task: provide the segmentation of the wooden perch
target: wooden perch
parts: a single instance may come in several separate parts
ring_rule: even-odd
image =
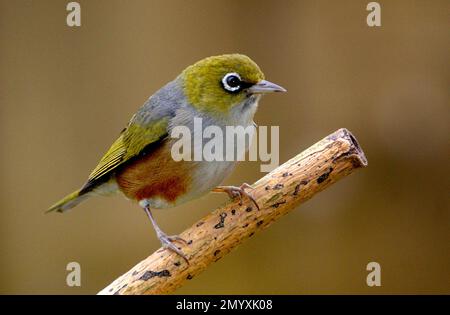
[[[207,268],[209,264],[220,259],[242,242],[261,230],[266,228],[279,218],[327,187],[359,168],[367,165],[366,157],[352,134],[347,129],[340,129],[312,146],[265,176],[252,185],[254,189],[250,191],[260,207],[260,211],[247,199],[243,199],[243,204],[239,206],[239,201],[231,202],[224,206],[215,210],[180,234],[183,239],[188,240],[188,245],[181,247],[189,260],[189,265],[176,254],[161,248],[139,263],[100,292],[98,294],[164,294],[172,292]]]

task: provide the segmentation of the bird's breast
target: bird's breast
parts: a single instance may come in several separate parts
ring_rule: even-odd
[[[165,141],[162,145],[150,153],[135,159],[129,163],[123,168],[116,173],[115,178],[119,188],[126,197],[137,201],[144,200],[149,201],[151,207],[156,208],[163,208],[172,207],[201,196],[207,193],[222,182],[227,175],[230,174],[235,163],[226,161],[175,161],[171,155],[171,141]]]
[[[174,161],[170,154],[170,148],[167,141],[148,154],[141,156],[126,164],[121,170],[117,172],[115,178],[120,190],[129,198],[139,201],[145,199],[159,199],[163,200],[167,203],[175,203],[180,196],[186,193],[190,185],[191,180],[189,175],[190,171],[185,164],[181,164]]]

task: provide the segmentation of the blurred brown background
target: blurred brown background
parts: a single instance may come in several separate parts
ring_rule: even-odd
[[[356,135],[368,157],[369,166],[333,186],[237,249],[177,292],[203,294],[243,293],[292,294],[327,293],[450,293],[449,126],[450,113],[449,22],[450,3],[446,1],[380,1],[382,26],[370,29],[366,24],[366,1],[81,1],[82,27],[72,29],[66,25],[66,1],[0,1],[0,119],[1,148],[0,163],[0,293],[59,293],[64,294],[95,293],[149,254],[159,246],[151,225],[138,207],[120,197],[92,199],[65,215],[44,215],[43,211],[51,204],[84,183],[88,174],[136,110],[154,91],[173,78],[186,66],[206,56],[232,52],[248,53],[262,68],[268,79],[286,87],[290,93],[265,97],[255,119],[258,125],[280,125],[280,158],[283,162],[336,129],[346,127]],[[179,207],[155,213],[158,221],[169,234],[179,232],[225,201],[225,195],[211,195]],[[262,176],[257,162],[242,162],[226,183],[252,182]],[[66,287],[66,263],[78,261],[82,269],[82,287]],[[371,261],[379,262],[382,268],[381,287],[369,288],[366,284],[366,265]]]

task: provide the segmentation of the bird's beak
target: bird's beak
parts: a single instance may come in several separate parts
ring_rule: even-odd
[[[280,86],[274,83],[270,82],[266,80],[260,80],[260,81],[249,88],[248,87],[248,91],[252,94],[262,94],[276,92],[287,92],[287,90]]]

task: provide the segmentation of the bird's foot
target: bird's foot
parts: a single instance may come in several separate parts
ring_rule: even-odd
[[[247,192],[244,190],[247,188],[253,189],[253,187],[246,183],[243,183],[240,187],[234,186],[218,186],[211,191],[216,192],[223,192],[227,193],[230,197],[232,199],[234,199],[238,197],[240,198],[240,203],[242,206],[242,197],[245,196],[253,202],[258,210],[260,210],[260,209],[255,199]]]
[[[185,260],[188,265],[190,263],[189,262],[187,258],[181,250],[181,249],[177,247],[174,243],[178,242],[182,243],[186,246],[188,244],[186,240],[177,235],[174,235],[170,236],[162,232],[157,232],[157,236],[161,243],[163,247],[169,250],[174,252],[180,256]]]

